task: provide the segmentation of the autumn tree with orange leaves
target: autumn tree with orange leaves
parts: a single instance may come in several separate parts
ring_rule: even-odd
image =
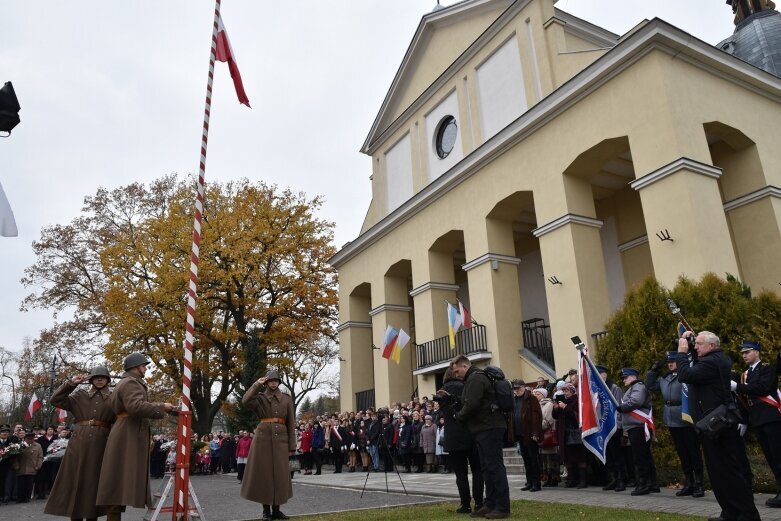
[[[225,399],[241,391],[270,365],[305,379],[309,376],[296,363],[298,350],[315,348],[335,339],[337,273],[325,262],[333,253],[333,224],[315,217],[322,199],[247,180],[208,184],[201,241],[192,384],[195,432],[206,433]],[[169,386],[171,396],[180,393],[187,292],[192,233],[194,181],[171,175],[146,185],[136,183],[113,190],[99,189],[95,195],[86,198],[81,215],[68,224],[46,227],[33,247],[38,260],[25,270],[24,284],[34,290],[23,302],[23,309],[40,308],[51,310],[58,322],[42,332],[36,342],[59,353],[67,364],[86,368],[105,357],[113,372],[120,373],[122,358],[132,351],[143,351],[156,363],[155,383]],[[334,350],[324,350],[332,358]]]

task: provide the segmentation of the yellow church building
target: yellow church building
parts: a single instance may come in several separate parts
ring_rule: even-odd
[[[372,157],[372,198],[361,232],[329,261],[339,273],[339,326],[342,409],[348,410],[409,400],[413,393],[431,396],[455,353],[464,353],[476,363],[499,365],[510,378],[554,377],[575,366],[576,354],[569,337],[578,335],[592,347],[628,289],[651,274],[670,288],[681,274],[696,278],[707,272],[734,274],[754,289],[781,290],[781,146],[777,145],[781,110],[781,78],[757,56],[741,27],[778,31],[781,14],[771,8],[755,13],[736,12],[737,33],[715,47],[659,19],[642,21],[624,35],[616,35],[556,8],[554,0],[466,0],[424,15],[360,151]],[[456,335],[456,349],[449,348],[446,303],[461,301],[476,322]],[[381,357],[382,337],[389,325],[412,336],[398,363]]]

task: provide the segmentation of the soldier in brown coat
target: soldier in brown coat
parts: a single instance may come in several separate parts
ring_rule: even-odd
[[[99,478],[104,451],[115,416],[109,401],[111,392],[109,388],[110,374],[105,366],[96,366],[90,373],[77,375],[66,381],[56,390],[51,399],[51,404],[73,414],[77,426],[70,440],[44,511],[47,514],[67,517],[73,520],[81,519],[94,520],[107,513],[106,507],[96,507],[96,488]],[[84,382],[91,384],[89,389],[76,389]]]
[[[277,371],[271,369],[266,376],[256,381],[247,391],[242,400],[244,406],[255,412],[260,420],[254,435],[241,488],[241,496],[246,499],[263,504],[263,520],[289,518],[279,510],[279,506],[287,502],[292,496],[292,486],[288,458],[295,453],[296,445],[294,406],[291,397],[279,390],[280,379]]]
[[[143,379],[150,361],[141,353],[132,353],[124,359],[125,372],[112,393],[109,401],[117,418],[108,438],[101,468],[96,501],[98,505],[144,508],[152,504],[149,480],[149,452],[151,433],[148,418],[162,419],[167,412],[173,412],[176,408],[170,403],[154,403],[148,401],[147,387]],[[107,521],[115,521],[120,519],[120,508],[110,508]]]

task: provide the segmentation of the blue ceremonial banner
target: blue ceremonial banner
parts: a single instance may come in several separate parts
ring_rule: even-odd
[[[606,460],[606,453],[607,445],[617,428],[617,408],[618,404],[588,355],[582,349],[579,354],[579,379],[578,390],[582,438],[584,446],[591,452],[604,464]]]

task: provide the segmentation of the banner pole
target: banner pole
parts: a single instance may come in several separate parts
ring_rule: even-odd
[[[191,386],[195,315],[197,296],[197,286],[202,217],[204,204],[206,159],[214,70],[216,58],[218,28],[220,13],[220,0],[215,0],[214,15],[206,94],[198,179],[194,213],[194,221],[187,308],[186,329],[183,364],[181,408],[178,419],[178,431],[176,465],[172,514],[172,521],[186,521],[189,516],[189,506],[190,484],[189,479],[192,417]]]

